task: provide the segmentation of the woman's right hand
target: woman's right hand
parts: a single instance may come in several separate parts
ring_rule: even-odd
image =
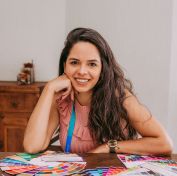
[[[71,98],[73,101],[74,97],[74,94],[71,82],[69,78],[68,79],[67,75],[64,74],[48,82],[47,85],[51,90],[58,94],[58,92],[61,97],[62,95],[62,99],[64,99],[70,94],[71,94]]]

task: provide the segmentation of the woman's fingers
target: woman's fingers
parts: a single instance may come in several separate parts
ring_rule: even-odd
[[[66,92],[61,95],[63,97],[60,99],[65,99],[69,94],[68,90],[67,92]]]
[[[70,95],[72,100],[74,100],[74,93],[70,79],[68,78],[66,74],[64,74],[55,79],[51,81],[50,80],[50,85],[52,88],[52,90],[54,90],[56,94],[60,94],[58,95],[62,98],[60,99],[65,99],[66,97]]]
[[[65,99],[70,93],[71,95],[72,89],[71,85],[69,86],[64,90],[63,91],[62,95],[62,99]]]

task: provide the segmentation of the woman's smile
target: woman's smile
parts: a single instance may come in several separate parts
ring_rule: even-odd
[[[77,78],[75,78],[76,82],[80,85],[86,85],[89,81],[89,79]]]

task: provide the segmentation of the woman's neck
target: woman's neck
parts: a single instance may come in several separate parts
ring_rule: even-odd
[[[92,93],[90,92],[91,93],[86,92],[88,93],[75,93],[75,97],[79,103],[79,104],[83,106],[87,106],[90,105]]]

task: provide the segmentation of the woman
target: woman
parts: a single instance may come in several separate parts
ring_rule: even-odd
[[[54,132],[59,125],[60,127],[60,141],[62,149],[66,152],[82,153],[86,152],[97,153],[106,153],[110,152],[140,154],[170,154],[172,151],[172,144],[170,139],[164,129],[143,105],[139,103],[136,97],[133,93],[131,83],[125,77],[120,67],[117,63],[109,46],[100,34],[94,30],[85,28],[78,28],[71,31],[67,37],[64,48],[61,54],[59,68],[59,77],[47,83],[39,100],[31,116],[25,132],[24,143],[25,150],[30,153],[35,153],[46,149]]]

